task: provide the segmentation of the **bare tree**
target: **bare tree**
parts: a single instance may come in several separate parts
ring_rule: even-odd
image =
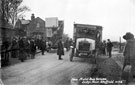
[[[21,6],[21,3],[24,1],[22,0],[1,0],[2,9],[1,7],[2,11],[1,10],[2,15],[2,18],[4,19],[2,19],[4,23],[10,23],[13,27],[13,29],[16,22],[18,19],[19,18],[23,16],[25,15],[23,14],[27,11],[31,11],[30,10],[27,6]]]
[[[7,5],[6,2],[8,1],[4,0],[1,0],[1,5],[0,9],[1,19],[2,22],[1,22],[4,27],[5,23],[9,22],[8,21],[7,17],[8,18],[7,16],[8,12],[6,9],[8,9],[6,5]]]

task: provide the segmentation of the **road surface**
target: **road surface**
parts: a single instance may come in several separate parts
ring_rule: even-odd
[[[92,73],[92,69],[95,68],[95,64],[91,63],[94,62],[90,59],[86,58],[79,58],[75,57],[71,63],[69,60],[69,56],[70,52],[65,52],[65,55],[63,56],[63,60],[58,60],[58,55],[57,57],[56,53],[46,53],[45,55],[41,55],[41,53],[37,54],[35,59],[30,59],[20,63],[14,64],[10,66],[2,68],[2,81],[3,81],[5,85],[82,85],[82,84],[72,83],[71,82],[72,79],[83,78],[90,78],[90,77]],[[116,52],[113,52],[112,60],[113,58],[122,69],[122,66],[123,58],[120,56],[123,55]],[[102,61],[100,62],[104,61],[103,60],[108,58],[108,56],[100,56],[100,60],[99,58],[98,62]],[[87,84],[83,84],[84,85],[89,85]],[[134,83],[132,84],[134,85]],[[97,85],[96,83],[95,85]]]
[[[27,60],[24,62],[13,65],[8,67],[2,68],[2,79],[5,85],[71,85],[71,79],[76,78],[84,77],[89,76],[90,76],[90,71],[94,64],[92,64],[90,59],[80,58],[74,58],[74,62],[70,62],[69,59],[69,52],[65,52],[65,55],[63,56],[63,60],[58,60],[58,55],[57,57],[56,53],[46,53],[45,55],[37,54],[35,59],[31,59]]]

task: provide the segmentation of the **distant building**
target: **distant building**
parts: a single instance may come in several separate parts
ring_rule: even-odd
[[[33,13],[32,15],[31,17],[31,21],[27,30],[27,36],[39,39],[42,39],[40,38],[46,39],[46,32],[45,25],[45,21],[38,17],[36,19]]]
[[[20,19],[18,19],[15,26],[16,34],[18,36],[27,36],[27,32],[29,24],[30,24],[30,20]]]
[[[36,19],[33,13],[32,15],[31,18],[31,20],[19,19],[18,20],[16,23],[15,27],[16,31],[16,35],[21,36],[31,37],[36,38],[44,38],[45,40],[46,36],[45,21],[38,17]]]

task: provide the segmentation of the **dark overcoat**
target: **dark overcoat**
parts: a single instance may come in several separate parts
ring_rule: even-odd
[[[108,44],[107,42],[107,50],[110,51],[112,50],[113,45],[110,41]]]
[[[64,48],[62,42],[63,41],[59,41],[58,43],[57,54],[58,55],[64,55]]]
[[[36,51],[36,45],[34,41],[30,41],[30,51],[31,53],[35,53]]]
[[[23,39],[19,40],[19,60],[25,60],[26,58],[25,45],[23,40],[21,40]]]
[[[42,50],[46,50],[46,41],[44,40],[42,40],[40,44],[40,49]]]
[[[124,53],[124,64],[128,64],[128,63],[132,66],[131,71],[132,74],[135,75],[135,39],[130,39],[126,41],[128,42],[127,43],[125,47],[124,51],[123,55]]]

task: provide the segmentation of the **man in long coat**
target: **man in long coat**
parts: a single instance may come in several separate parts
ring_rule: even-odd
[[[106,55],[106,49],[107,45],[105,39],[103,42],[103,55]]]
[[[57,55],[59,56],[59,60],[62,60],[61,56],[64,55],[64,46],[63,46],[61,38],[60,39],[58,42]]]
[[[130,79],[131,77],[131,81],[134,77],[135,79],[135,42],[134,35],[130,33],[125,33],[127,34],[122,37],[127,41],[124,51],[123,56],[124,54],[124,63],[123,70],[124,68],[127,64],[131,65],[131,73],[129,77]]]
[[[30,49],[31,59],[34,59],[35,58],[36,48],[36,44],[34,40],[35,39],[31,39],[30,44]]]
[[[107,51],[109,55],[109,58],[113,57],[112,56],[112,52],[111,54],[113,45],[110,39],[106,39],[108,40],[107,45]]]
[[[40,49],[43,56],[44,54],[44,53],[46,50],[46,41],[45,40],[41,40]]]
[[[26,54],[25,49],[24,38],[23,38],[21,39],[20,39],[18,43],[19,43],[19,60],[21,60],[21,62],[25,62],[23,61],[26,60]]]
[[[11,47],[11,57],[13,58],[17,58],[18,57],[17,54],[19,48],[17,40],[14,38],[11,44],[12,44]]]

